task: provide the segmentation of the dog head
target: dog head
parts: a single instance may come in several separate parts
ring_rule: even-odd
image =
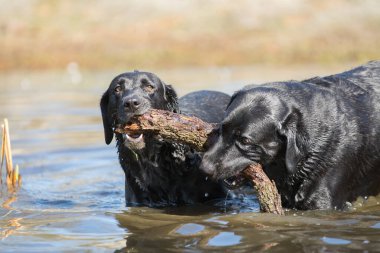
[[[255,163],[260,163],[264,168],[274,162],[281,160],[285,163],[287,173],[294,173],[297,165],[302,156],[302,148],[298,147],[300,142],[297,137],[301,130],[299,129],[302,125],[301,119],[299,111],[286,101],[284,101],[282,97],[275,88],[262,86],[250,89],[246,89],[238,92],[232,97],[226,113],[226,117],[221,123],[219,128],[215,134],[217,136],[208,150],[204,155],[201,166],[202,170],[211,175],[216,179],[225,179],[228,185],[238,186],[239,182],[243,182],[238,175],[248,166]]]
[[[135,71],[121,74],[115,77],[112,81],[107,90],[103,95],[100,102],[104,129],[105,139],[106,144],[110,144],[114,135],[114,129],[117,124],[125,124],[129,122],[132,117],[143,114],[150,109],[158,109],[176,112],[178,111],[177,95],[173,88],[163,82],[155,75],[151,73]],[[146,146],[143,134],[135,136],[124,134],[122,136],[125,145],[132,149],[141,149]]]

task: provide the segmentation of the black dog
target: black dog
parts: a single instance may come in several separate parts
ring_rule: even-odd
[[[131,136],[126,134],[115,134],[118,150],[120,163],[125,173],[126,179],[126,199],[127,205],[133,205],[162,206],[187,204],[205,201],[225,196],[224,188],[208,179],[207,175],[198,169],[202,157],[185,145],[166,142],[148,135]],[[163,83],[155,74],[136,71],[122,74],[114,78],[109,87],[103,96],[100,103],[104,127],[105,141],[109,145],[114,135],[114,129],[117,124],[126,124],[133,116],[143,114],[151,108],[179,112],[182,106],[185,113],[193,115],[211,123],[218,123],[223,117],[224,111],[231,97],[221,92],[202,91],[189,94],[178,101],[176,93],[172,87]]]
[[[241,182],[239,173],[250,164],[260,163],[269,177],[275,181],[281,195],[283,204],[286,208],[313,209],[345,208],[347,202],[353,201],[359,196],[377,195],[380,191],[380,61],[375,61],[343,73],[322,78],[314,78],[299,82],[295,81],[272,83],[254,87],[250,86],[234,94],[227,109],[227,114],[216,134],[217,141],[204,155],[201,168],[218,179],[226,179],[228,183]]]

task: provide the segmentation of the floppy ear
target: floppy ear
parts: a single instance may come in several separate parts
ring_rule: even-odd
[[[164,97],[167,102],[168,102],[167,107],[167,109],[173,112],[179,112],[178,98],[176,93],[174,89],[171,85],[166,85],[166,84],[162,82],[162,84],[164,88]]]
[[[288,172],[292,174],[296,172],[298,163],[303,157],[300,146],[297,142],[300,138],[297,138],[297,136],[302,134],[299,128],[299,122],[301,118],[300,111],[293,109],[284,119],[281,123],[280,129],[279,133],[286,137],[287,141],[286,148],[285,161]]]
[[[110,118],[110,116],[108,114],[108,108],[109,98],[108,89],[103,95],[100,102],[101,111],[102,115],[103,125],[104,129],[105,141],[107,145],[110,144],[113,138],[112,121]]]

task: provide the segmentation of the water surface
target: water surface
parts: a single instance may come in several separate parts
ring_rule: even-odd
[[[22,188],[13,196],[2,190],[0,216],[0,242],[1,252],[181,252],[227,251],[242,252],[373,252],[380,251],[380,198],[359,199],[350,211],[312,211],[304,212],[288,211],[284,217],[259,213],[258,201],[253,197],[233,201],[228,199],[217,204],[200,205],[163,209],[141,208],[125,208],[124,203],[124,175],[118,163],[115,145],[105,146],[99,108],[99,98],[117,71],[82,73],[74,78],[69,72],[34,73],[20,72],[0,75],[0,119],[8,117],[11,127],[12,145],[15,163],[19,163],[23,180]],[[274,72],[234,68],[212,69],[202,70],[163,71],[166,80],[170,80],[180,94],[201,88],[216,89],[231,93],[251,80],[259,82],[263,80],[281,80],[285,78],[298,78],[309,73],[329,73],[330,69],[311,68],[301,74],[295,70],[286,70]]]

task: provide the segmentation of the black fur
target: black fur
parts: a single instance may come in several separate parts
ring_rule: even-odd
[[[211,181],[204,173],[199,170],[201,155],[195,152],[185,145],[163,141],[148,135],[139,136],[128,136],[120,134],[115,134],[119,156],[119,160],[126,177],[126,199],[127,205],[163,206],[187,204],[206,201],[225,196],[224,189],[217,183]],[[163,83],[155,74],[135,71],[118,75],[111,83],[101,100],[101,107],[106,143],[108,144],[112,141],[114,134],[113,130],[116,124],[127,123],[131,117],[142,114],[151,108],[179,112],[179,102],[187,113],[201,118],[206,121],[216,123],[221,120],[230,97],[220,92],[204,91],[192,93],[178,101],[176,93],[172,87]]]
[[[227,114],[221,125],[216,143],[205,153],[201,167],[208,173],[213,174],[214,178],[223,179],[238,175],[246,166],[255,162],[261,163],[268,176],[275,181],[281,195],[283,205],[288,208],[307,209],[317,209],[344,208],[347,202],[353,201],[359,196],[377,195],[380,191],[380,61],[375,61],[346,72],[322,78],[318,77],[307,80],[270,83],[254,87],[250,86],[234,94],[227,109]]]

